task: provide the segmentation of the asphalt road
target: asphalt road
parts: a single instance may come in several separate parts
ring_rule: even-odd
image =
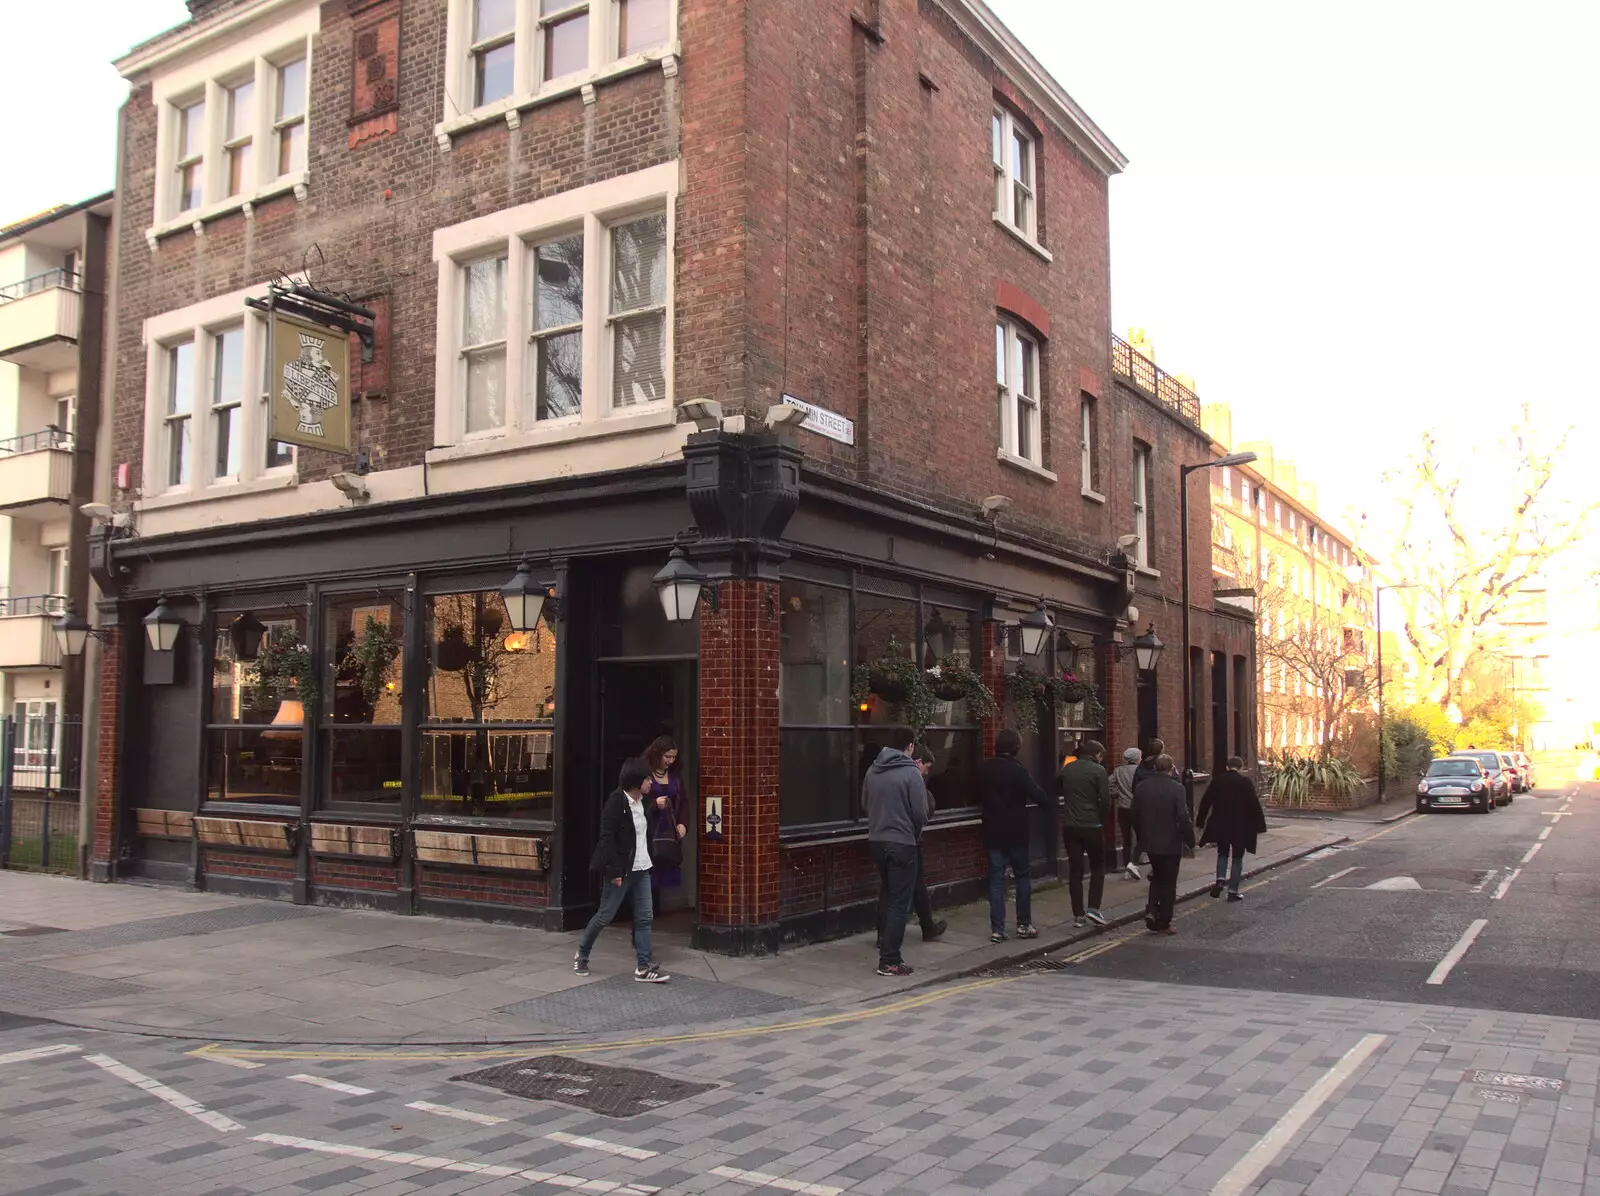
[[[1177,936],[1163,939],[1136,930],[1079,951],[1073,971],[1086,976],[1357,998],[1445,1004],[1457,1007],[1593,1018],[1600,1014],[1600,783],[1527,794],[1489,816],[1452,812],[1417,816],[1369,832],[1350,844],[1247,885],[1243,903],[1204,900],[1181,907]]]

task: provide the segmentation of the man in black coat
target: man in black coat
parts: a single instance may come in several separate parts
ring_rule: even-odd
[[[1204,832],[1200,845],[1216,844],[1217,850],[1216,881],[1209,894],[1213,898],[1219,897],[1226,883],[1229,902],[1242,901],[1240,889],[1244,854],[1257,851],[1257,836],[1267,830],[1264,811],[1253,782],[1242,770],[1244,763],[1240,756],[1228,757],[1225,771],[1211,781],[1201,801],[1197,819]]]
[[[583,932],[574,960],[574,972],[581,977],[589,975],[589,954],[602,929],[612,921],[625,900],[630,902],[633,919],[633,941],[638,963],[633,976],[638,982],[659,983],[671,979],[652,958],[653,909],[650,879],[652,865],[642,787],[651,774],[651,767],[641,758],[631,758],[621,766],[617,788],[607,797],[601,816],[599,836],[591,860],[591,870],[599,873],[604,885],[600,905]]]
[[[1151,863],[1150,892],[1146,926],[1154,933],[1173,934],[1172,922],[1178,876],[1183,849],[1195,845],[1194,828],[1182,785],[1173,775],[1174,762],[1169,755],[1163,754],[1154,759],[1152,777],[1136,785],[1130,813],[1135,823],[1139,843],[1146,852]]]
[[[1038,930],[1031,924],[1031,871],[1027,806],[1028,801],[1048,810],[1047,794],[1017,758],[1022,743],[1018,732],[1007,728],[996,734],[995,755],[981,762],[978,768],[978,788],[982,812],[982,841],[988,857],[988,879],[992,942],[1005,942],[1005,875],[1008,865],[1015,879],[1017,920],[1016,933],[1019,939],[1038,938]]]

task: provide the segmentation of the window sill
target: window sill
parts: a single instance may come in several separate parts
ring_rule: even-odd
[[[295,472],[268,475],[248,481],[215,483],[206,487],[154,495],[140,500],[135,506],[136,511],[157,510],[293,488],[299,483]]]
[[[298,200],[304,201],[308,194],[309,172],[303,171],[286,175],[247,194],[236,195],[207,207],[192,210],[146,229],[146,240],[153,250],[160,239],[189,228],[200,233],[204,224],[242,209],[249,217],[255,204],[292,191]]]
[[[1159,579],[1162,575],[1159,570],[1154,569],[1147,566],[1140,565],[1135,567],[1135,570],[1138,574],[1149,577]]]
[[[1053,262],[1053,256],[1048,250],[1036,241],[1007,222],[998,215],[992,215],[993,222],[1012,238],[1030,250],[1047,263]]]
[[[553,445],[627,434],[672,426],[677,420],[677,411],[669,404],[643,411],[582,422],[564,422],[550,426],[467,441],[456,445],[434,448],[424,458],[429,465],[516,452]]]
[[[1106,496],[1092,489],[1084,487],[1080,489],[1081,496],[1085,499],[1092,502],[1104,505],[1107,501]]]
[[[596,85],[659,66],[665,76],[676,76],[682,47],[675,41],[667,45],[606,64],[602,67],[562,77],[536,92],[506,98],[440,122],[434,127],[435,138],[441,150],[451,150],[454,135],[498,121],[504,121],[512,128],[520,127],[520,112],[580,93],[585,93],[585,102],[592,102],[592,93]]]
[[[461,828],[465,832],[489,830],[525,831],[538,835],[551,836],[555,830],[555,823],[548,819],[532,819],[524,820],[456,815],[420,814],[411,818],[411,825],[418,828],[435,829]]]
[[[1053,483],[1058,480],[1058,476],[1053,472],[1026,459],[1009,452],[1003,448],[997,448],[997,459],[1002,463],[1016,469],[1036,476]]]

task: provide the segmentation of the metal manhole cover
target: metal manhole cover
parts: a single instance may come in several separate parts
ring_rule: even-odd
[[[481,1084],[524,1099],[553,1101],[613,1117],[629,1117],[648,1112],[716,1088],[716,1084],[692,1083],[633,1068],[598,1064],[557,1055],[550,1055],[512,1062],[453,1077],[454,1081]]]

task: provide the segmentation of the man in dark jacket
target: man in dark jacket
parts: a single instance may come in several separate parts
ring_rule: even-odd
[[[1140,844],[1151,863],[1150,894],[1146,925],[1153,933],[1175,934],[1172,922],[1179,868],[1184,847],[1194,847],[1195,840],[1193,823],[1188,809],[1183,786],[1173,775],[1174,762],[1170,756],[1162,754],[1153,762],[1154,776],[1136,785],[1131,810]]]
[[[1252,780],[1242,771],[1244,763],[1240,756],[1228,757],[1225,771],[1211,781],[1201,801],[1197,821],[1204,830],[1201,845],[1215,844],[1217,848],[1216,882],[1210,891],[1211,898],[1219,898],[1226,883],[1230,903],[1243,900],[1240,890],[1244,854],[1257,851],[1257,836],[1267,830],[1264,811]]]
[[[916,745],[911,732],[905,732],[902,747],[883,747],[862,784],[862,804],[867,816],[868,841],[880,878],[878,975],[897,977],[910,976],[913,970],[904,963],[901,952],[918,873],[918,844],[929,815],[925,782],[913,755]]]
[[[1164,742],[1157,738],[1151,738],[1134,773],[1133,784],[1135,788],[1140,784],[1155,775],[1154,761],[1164,753]]]
[[[1046,794],[1017,757],[1022,741],[1017,731],[1005,728],[996,736],[995,755],[979,764],[977,779],[982,813],[982,841],[988,855],[988,879],[992,942],[1005,942],[1005,875],[1008,864],[1015,879],[1017,920],[1016,933],[1019,939],[1038,938],[1038,930],[1031,924],[1031,874],[1027,804],[1030,800],[1042,808],[1048,808]]]
[[[599,835],[591,860],[591,870],[599,873],[603,883],[600,905],[583,932],[574,960],[574,972],[581,977],[589,975],[589,955],[602,929],[612,921],[625,899],[630,902],[633,920],[633,939],[637,960],[634,978],[638,982],[659,983],[671,979],[652,958],[653,907],[650,880],[652,866],[642,788],[652,771],[642,758],[631,758],[621,766],[617,789],[609,795],[602,810]]]
[[[1076,758],[1062,769],[1058,777],[1058,791],[1061,797],[1062,834],[1069,867],[1069,884],[1075,927],[1084,927],[1087,919],[1103,927],[1108,924],[1100,910],[1105,878],[1104,829],[1111,807],[1109,776],[1103,766],[1104,746],[1089,739],[1080,744]],[[1088,862],[1090,874],[1088,905],[1085,909],[1083,886],[1085,857]]]

